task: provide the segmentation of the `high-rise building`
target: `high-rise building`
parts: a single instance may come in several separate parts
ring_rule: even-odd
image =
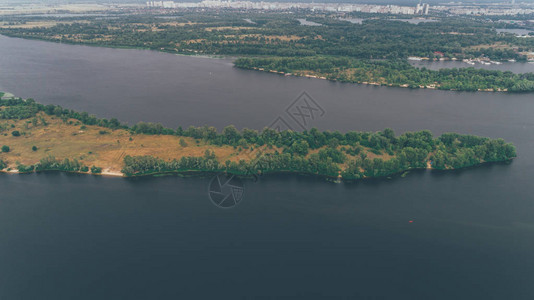
[[[425,3],[421,3],[421,0],[420,3],[417,4],[415,10],[415,14],[423,15],[427,15],[429,11],[429,4]]]
[[[423,5],[422,11],[423,10],[422,14],[427,15],[428,15],[429,11],[429,4],[426,3],[424,4]],[[515,0],[511,0],[513,1]]]

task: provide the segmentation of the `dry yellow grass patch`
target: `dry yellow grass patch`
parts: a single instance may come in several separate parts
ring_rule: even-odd
[[[497,42],[493,44],[485,44],[467,47],[466,49],[486,49],[490,48],[497,49],[514,49],[511,46],[501,42]]]
[[[293,35],[288,35],[290,36],[282,35],[271,35],[253,34],[242,34],[244,35],[239,35],[239,38],[243,39],[247,37],[253,37],[260,38],[262,37],[268,40],[278,40],[276,39],[283,41],[294,41],[303,39],[304,38],[299,36]]]
[[[149,155],[167,160],[178,159],[184,156],[203,156],[206,150],[212,150],[221,163],[227,160],[234,161],[254,159],[259,151],[272,152],[276,150],[255,149],[252,151],[244,149],[240,151],[231,146],[214,146],[192,138],[164,135],[155,135],[131,134],[125,130],[114,130],[97,126],[86,126],[83,130],[77,120],[70,119],[71,125],[55,117],[44,116],[49,125],[43,126],[40,120],[38,126],[33,126],[28,120],[8,121],[1,121],[2,125],[8,125],[6,130],[0,132],[0,146],[5,145],[10,146],[10,153],[0,153],[0,158],[7,162],[10,168],[16,168],[17,162],[26,165],[36,164],[41,158],[52,156],[61,160],[65,158],[77,159],[86,166],[98,166],[109,172],[119,172],[123,167],[123,160],[126,155],[134,156]],[[18,137],[11,135],[16,130],[23,134]],[[188,146],[182,147],[179,142],[183,138]],[[39,150],[33,151],[32,146],[36,146]],[[100,131],[108,132],[102,135]]]
[[[0,153],[0,158],[8,163],[9,168],[16,169],[18,163],[28,166],[37,163],[40,159],[51,156],[59,160],[67,158],[71,160],[76,159],[86,166],[94,166],[101,167],[106,174],[119,174],[124,165],[124,157],[128,155],[133,156],[147,155],[163,159],[168,161],[188,156],[203,157],[207,149],[213,151],[218,160],[222,165],[227,160],[235,162],[242,160],[249,161],[254,159],[260,154],[282,152],[281,148],[274,147],[270,149],[266,146],[243,149],[231,146],[215,146],[193,138],[165,135],[155,135],[133,134],[124,129],[114,130],[98,126],[82,125],[78,120],[72,119],[66,121],[40,113],[37,125],[33,125],[30,119],[20,120],[0,120],[0,146],[6,145],[10,147],[10,151],[6,153]],[[393,157],[385,153],[378,155],[373,153],[365,146],[362,150],[370,159],[379,158],[387,161]],[[309,150],[308,159],[311,154],[319,152],[320,149]],[[16,137],[12,135],[12,131],[19,131],[21,135]],[[184,148],[180,144],[180,138],[188,144]],[[356,159],[359,155],[355,156],[347,155],[349,160]],[[44,118],[47,124],[43,125],[40,118]],[[32,150],[33,145],[37,147],[37,151]],[[343,169],[347,166],[343,164],[339,166]]]
[[[187,44],[196,43],[206,42],[208,40],[204,39],[193,39],[191,40],[186,40],[181,43]],[[177,46],[179,46],[179,43],[177,43]]]
[[[206,27],[205,30],[208,31],[215,31],[230,30],[234,30],[251,29],[258,29],[254,27],[250,27],[230,26],[220,26],[218,27]]]

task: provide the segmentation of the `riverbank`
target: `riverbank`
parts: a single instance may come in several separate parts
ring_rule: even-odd
[[[47,171],[51,170],[112,176],[139,176],[166,173],[209,172],[225,172],[238,175],[255,176],[268,173],[287,172],[350,180],[388,176],[413,169],[430,168],[447,170],[474,166],[487,162],[511,160],[516,156],[514,146],[501,140],[449,133],[435,138],[427,131],[405,133],[397,137],[390,129],[374,133],[353,131],[345,133],[320,132],[315,129],[301,133],[290,131],[279,132],[268,128],[260,132],[248,129],[239,130],[229,125],[220,133],[214,128],[209,126],[171,129],[152,123],[139,123],[131,127],[125,126],[115,119],[105,120],[52,105],[43,106],[30,99],[11,98],[0,100],[0,169],[12,173],[16,172],[23,173]]]
[[[528,73],[516,74],[507,72],[469,68],[459,68],[435,70],[414,67],[405,60],[361,60],[344,57],[336,57],[318,56],[314,57],[293,58],[271,57],[241,58],[234,62],[235,66],[239,68],[274,73],[289,76],[298,76],[343,82],[393,87],[449,90],[456,91],[513,92],[534,92],[534,73]]]
[[[444,69],[438,71],[429,69],[420,69],[411,65],[407,59],[387,60],[359,59],[343,56],[318,56],[288,57],[256,56],[244,54],[240,55],[231,54],[225,55],[211,54],[197,51],[181,52],[174,49],[139,46],[92,43],[85,41],[67,40],[28,35],[15,35],[3,33],[8,37],[38,40],[52,42],[97,47],[156,51],[175,55],[214,59],[234,59],[234,66],[244,69],[264,71],[289,76],[296,76],[331,80],[332,81],[391,87],[397,87],[417,89],[435,89],[457,91],[506,92],[534,92],[534,73],[512,74],[508,72],[477,69],[472,67]]]
[[[263,68],[258,68],[255,67],[251,68],[245,68],[247,69],[264,72],[273,73],[286,76],[304,77],[307,78],[316,79],[327,80],[335,82],[342,82],[342,81],[324,76],[307,74],[301,73],[288,73],[280,71],[274,70],[266,70]],[[426,85],[412,86],[408,84],[391,84],[376,82],[357,81],[350,83],[369,85],[391,87],[410,88],[433,89],[439,89],[439,86],[435,85]],[[508,89],[491,89],[477,89],[477,91],[486,92],[508,92]],[[453,91],[460,91],[457,89],[447,89]]]

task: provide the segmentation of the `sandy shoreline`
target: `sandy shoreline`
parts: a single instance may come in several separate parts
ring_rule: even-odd
[[[262,68],[253,67],[251,68],[242,68],[251,70],[264,72],[277,74],[287,76],[302,77],[306,78],[326,80],[334,82],[341,82],[335,79],[328,79],[327,77],[315,75],[305,74],[301,75],[292,73],[286,73],[281,71],[273,70],[266,70]],[[384,84],[376,82],[347,82],[345,83],[372,85],[376,86],[391,87],[410,88],[409,84],[396,85],[388,84]],[[476,91],[485,92],[508,92],[508,89],[499,89],[495,90],[491,89],[479,89]],[[424,89],[439,90],[439,86],[435,85],[423,86],[418,86],[419,89]],[[453,89],[444,89],[447,91],[457,91],[459,90]]]
[[[105,170],[104,169],[101,173],[79,172],[74,171],[54,170],[45,170],[37,172],[36,171],[26,172],[19,172],[19,170],[15,169],[9,169],[11,170],[3,169],[5,170],[0,170],[0,173],[13,174],[27,174],[43,172],[59,172],[72,173],[90,175],[104,176],[115,177],[125,177],[125,176],[122,172],[110,170],[109,169]]]

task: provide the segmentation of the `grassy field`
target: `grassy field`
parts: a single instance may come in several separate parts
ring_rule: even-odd
[[[0,120],[0,147],[4,145],[9,147],[10,151],[6,153],[0,153],[0,159],[4,160],[12,172],[16,172],[17,164],[30,165],[37,163],[40,159],[50,156],[60,160],[65,158],[78,160],[83,164],[89,167],[94,166],[101,167],[103,174],[119,176],[124,165],[123,158],[128,155],[133,156],[149,155],[167,160],[178,159],[185,156],[203,156],[206,150],[213,150],[219,162],[244,160],[249,161],[255,158],[257,153],[270,153],[283,150],[275,147],[268,149],[264,146],[246,149],[226,145],[222,146],[211,145],[199,139],[169,135],[155,135],[135,134],[123,129],[112,130],[104,127],[85,125],[74,119],[64,120],[54,116],[49,116],[41,112],[37,117],[38,121],[35,125],[31,120]],[[365,148],[364,152],[371,158],[379,157],[385,160],[392,158],[388,154],[376,155]],[[182,146],[180,142],[182,138],[188,145]],[[21,136],[14,136],[13,131],[18,131]],[[311,150],[309,154],[316,153],[319,149]],[[33,146],[37,147],[37,151],[32,150]],[[46,125],[42,124],[44,119]]]
[[[53,156],[58,159],[77,159],[82,163],[88,166],[96,166],[104,168],[102,173],[119,174],[123,164],[123,158],[127,155],[135,156],[140,155],[150,155],[168,160],[185,156],[202,156],[207,149],[213,150],[219,159],[237,161],[248,156],[245,152],[239,153],[230,146],[212,146],[191,138],[163,135],[136,135],[124,130],[111,130],[107,128],[96,126],[81,126],[77,120],[69,120],[65,122],[55,117],[51,117],[41,113],[40,117],[44,118],[49,125],[43,125],[41,119],[35,127],[29,120],[5,121],[1,122],[2,130],[0,134],[0,145],[7,145],[11,150],[7,153],[1,153],[0,158],[9,163],[8,167],[15,169],[17,162],[26,165],[36,164],[42,157]],[[187,144],[186,148],[180,145],[180,139],[184,139]],[[12,131],[19,131],[21,136],[13,136]],[[37,151],[32,150],[33,145],[37,147]]]

